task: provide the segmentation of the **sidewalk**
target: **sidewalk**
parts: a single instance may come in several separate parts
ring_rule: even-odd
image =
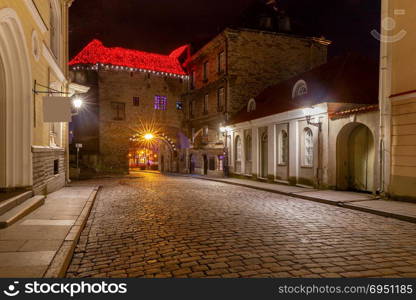
[[[371,194],[351,192],[328,190],[320,190],[309,188],[279,184],[265,183],[246,179],[228,178],[214,178],[197,175],[190,175],[190,177],[200,179],[226,183],[276,193],[317,202],[340,206],[347,208],[398,219],[414,223],[416,223],[416,203],[403,202],[390,200],[383,200]]]
[[[0,277],[29,277],[34,278],[62,276],[68,264],[81,231],[84,227],[97,192],[99,188],[92,186],[75,186],[64,188],[47,196],[45,204],[10,227],[0,230]]]

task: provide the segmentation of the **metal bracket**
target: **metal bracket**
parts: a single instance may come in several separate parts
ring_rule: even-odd
[[[39,84],[35,79],[34,82],[34,86],[32,90],[34,94],[62,94],[69,95],[72,94],[68,92],[64,92],[56,90],[46,86]],[[37,90],[37,87],[45,88],[48,90],[46,91],[41,91]]]

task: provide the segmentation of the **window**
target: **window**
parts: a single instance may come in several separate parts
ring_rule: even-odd
[[[218,54],[218,59],[217,57],[218,62],[217,69],[218,73],[220,73],[224,72],[225,68],[225,55],[224,51],[223,51]]]
[[[286,165],[288,162],[288,135],[286,131],[284,130],[282,130],[279,135],[278,139],[279,147],[279,158],[278,160],[279,164]]]
[[[111,105],[113,117],[112,116],[113,120],[125,120],[125,103],[119,102],[112,102]]]
[[[309,128],[305,128],[304,133],[304,155],[303,162],[304,166],[311,167],[313,166],[313,151],[314,153],[313,144],[313,134],[311,129]]]
[[[140,103],[139,98],[140,97],[133,97],[133,105],[135,106],[139,106]]]
[[[246,161],[251,161],[252,159],[252,140],[251,135],[247,135],[246,137],[245,144],[245,153]]]
[[[301,80],[297,81],[293,88],[292,95],[292,99],[294,99],[298,97],[306,95],[308,92],[308,88],[306,83],[304,80]]]
[[[247,112],[251,112],[255,110],[256,108],[256,104],[255,99],[250,99],[247,106]]]
[[[210,157],[209,160],[209,170],[215,171],[216,167],[216,164],[215,157]]]
[[[220,112],[224,110],[225,94],[224,88],[222,87],[223,88],[219,88],[217,92],[217,111]]]
[[[235,144],[236,150],[236,158],[235,156],[236,161],[241,161],[242,159],[242,144],[240,136],[237,136]]]
[[[60,174],[59,173],[59,159],[55,159],[57,160],[54,160],[54,175]]]
[[[204,98],[204,114],[207,114],[208,112],[209,98],[209,94],[206,94]]]
[[[235,142],[235,170],[237,173],[241,173],[242,170],[241,169],[242,163],[241,165],[242,157],[242,144],[240,136],[237,136]]]
[[[195,86],[196,80],[196,72],[194,71],[191,72],[190,88],[190,89],[194,89],[196,85]]]
[[[177,101],[176,104],[176,109],[179,110],[183,110],[183,102],[181,101]]]
[[[167,97],[165,96],[160,96],[156,95],[154,99],[154,109],[157,110],[166,110],[167,108]]]
[[[208,61],[204,63],[203,66],[203,80],[206,81],[208,80]]]

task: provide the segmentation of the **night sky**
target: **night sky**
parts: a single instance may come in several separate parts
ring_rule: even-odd
[[[190,43],[195,51],[228,25],[241,25],[241,18],[257,0],[76,0],[70,9],[70,54],[71,58],[93,38],[98,38],[107,46],[118,46],[152,52],[167,54],[179,46]],[[370,30],[380,28],[380,0],[279,0],[279,5],[285,9],[291,18],[293,30],[298,34],[318,36],[323,36],[334,42],[330,47],[330,56],[342,55],[347,52],[357,52],[378,59],[378,42],[370,34]]]

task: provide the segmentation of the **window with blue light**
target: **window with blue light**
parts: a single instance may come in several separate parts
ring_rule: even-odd
[[[167,97],[165,96],[160,96],[156,95],[154,99],[154,109],[157,110],[167,110]]]

